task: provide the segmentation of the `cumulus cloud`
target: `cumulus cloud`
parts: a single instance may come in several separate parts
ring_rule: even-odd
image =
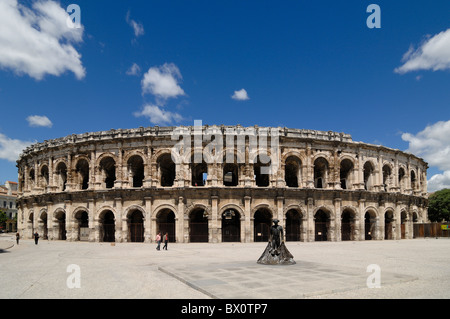
[[[26,147],[30,146],[33,142],[24,141],[16,139],[12,139],[3,134],[0,133],[0,159],[4,159],[9,161],[14,162],[19,158],[19,156]]]
[[[134,115],[138,117],[141,116],[147,117],[150,121],[152,123],[156,125],[163,125],[168,124],[174,122],[179,122],[182,120],[182,116],[180,114],[167,111],[160,107],[156,105],[146,104],[140,112],[135,112]]]
[[[127,76],[128,75],[136,76],[140,74],[140,70],[141,70],[139,66],[135,63],[133,63],[133,64],[126,72]]]
[[[133,29],[135,36],[136,37],[140,37],[138,36],[144,35],[144,29],[143,25],[130,18],[130,13],[128,10],[126,17],[126,21]]]
[[[413,71],[424,70],[432,70],[434,71],[450,69],[450,28],[431,37],[429,36],[416,50],[412,45],[402,58],[403,65],[393,70],[397,73],[402,74]]]
[[[435,191],[446,187],[450,188],[450,139],[448,138],[450,135],[450,120],[448,121],[442,121],[429,125],[423,130],[416,134],[406,133],[402,134],[402,139],[410,144],[407,151],[423,158],[429,165],[437,168],[444,173],[433,175],[428,182],[428,191]]]
[[[31,127],[47,127],[51,128],[53,124],[47,116],[31,115],[30,117],[29,115],[26,119]]]
[[[57,2],[49,0],[36,0],[29,8],[19,4],[17,0],[0,0],[0,68],[11,70],[19,75],[26,74],[33,78],[40,80],[47,74],[58,76],[67,71],[73,72],[78,79],[83,79],[86,73],[81,61],[81,56],[73,45],[82,42],[83,28],[71,28],[67,25],[68,13]]]
[[[240,89],[242,90],[234,91],[234,94],[230,97],[232,97],[232,99],[243,101],[245,100],[249,100],[249,98],[246,90],[244,89]]]
[[[141,82],[142,90],[143,94],[148,93],[153,94],[155,97],[164,99],[173,98],[180,96],[185,95],[184,90],[180,87],[178,83],[182,78],[181,74],[178,68],[175,64],[171,63],[165,63],[164,65],[157,67],[151,67],[148,71],[144,76]]]

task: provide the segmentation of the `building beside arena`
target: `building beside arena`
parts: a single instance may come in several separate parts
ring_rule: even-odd
[[[19,176],[18,231],[29,239],[36,230],[43,237],[52,240],[107,242],[152,242],[158,232],[168,232],[171,242],[244,242],[267,241],[272,219],[279,219],[288,241],[390,240],[415,237],[413,224],[427,222],[427,190],[426,179],[427,163],[414,155],[382,146],[353,141],[349,134],[298,129],[230,126],[194,126],[185,127],[154,127],[112,130],[74,135],[35,144],[24,150],[17,162]]]

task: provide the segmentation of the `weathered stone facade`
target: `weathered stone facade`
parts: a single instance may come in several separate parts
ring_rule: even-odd
[[[286,230],[286,239],[302,241],[329,240],[327,241],[413,238],[413,222],[427,222],[426,162],[414,155],[385,147],[352,141],[351,136],[341,133],[281,128],[269,128],[277,135],[267,137],[267,152],[273,165],[269,175],[261,174],[261,168],[268,165],[249,144],[254,135],[261,140],[259,132],[267,128],[253,127],[203,126],[199,145],[189,139],[192,150],[178,147],[177,154],[185,160],[181,161],[171,155],[176,145],[180,146],[174,127],[154,127],[131,129],[123,129],[73,135],[32,145],[24,151],[17,163],[19,173],[18,230],[26,237],[31,238],[33,232],[38,231],[41,237],[53,239],[126,242],[131,241],[153,242],[157,232],[168,232],[171,241],[182,242],[206,241],[211,242],[233,241],[248,242],[267,240],[267,230],[273,218],[277,218]],[[240,148],[235,136],[230,139],[224,137],[228,129],[246,133]],[[191,161],[195,149],[209,149],[201,161]],[[196,137],[196,127],[183,127],[183,132],[189,136]],[[222,148],[207,148],[220,140],[229,142]],[[225,160],[227,151],[234,160]]]

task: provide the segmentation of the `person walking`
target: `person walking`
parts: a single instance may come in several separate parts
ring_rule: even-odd
[[[156,237],[156,239],[157,245],[156,250],[160,250],[161,238],[161,233],[159,232]]]
[[[39,236],[38,232],[35,232],[34,237],[35,241],[35,245],[39,244],[38,243]]]
[[[20,235],[18,231],[16,234],[16,242],[18,246],[19,244]]]
[[[164,249],[167,250],[168,240],[168,234],[166,231],[166,234],[164,236],[164,242],[163,251]]]

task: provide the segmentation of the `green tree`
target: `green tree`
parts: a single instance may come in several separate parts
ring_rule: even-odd
[[[437,191],[429,196],[428,213],[429,219],[433,222],[450,221],[450,189],[442,189],[444,190]]]
[[[6,213],[0,210],[0,229],[3,229],[4,230],[6,225],[7,217]]]

